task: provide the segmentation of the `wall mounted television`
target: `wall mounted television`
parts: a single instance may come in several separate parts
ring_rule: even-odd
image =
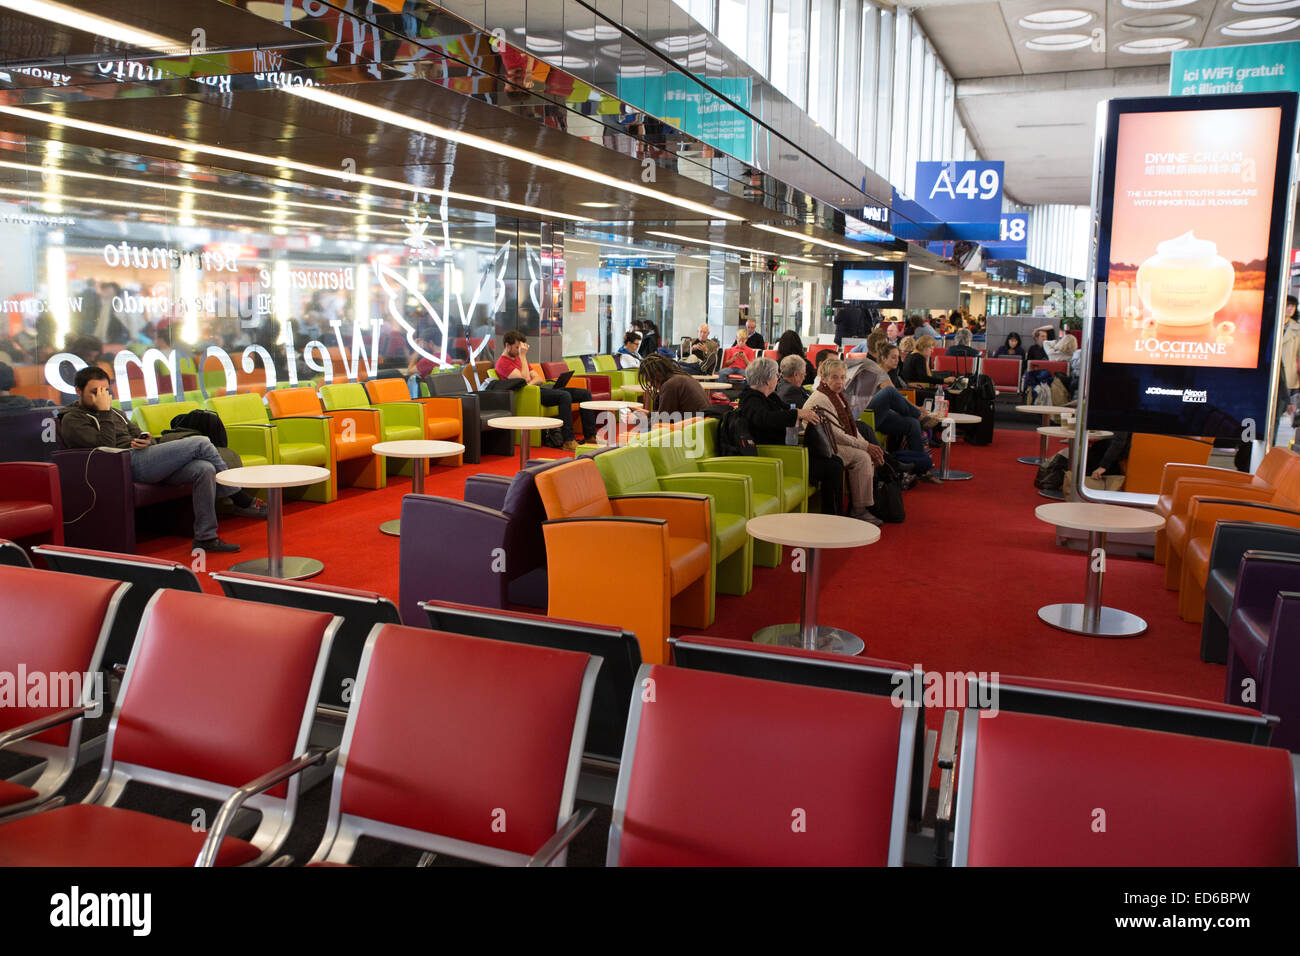
[[[904,308],[906,296],[907,269],[903,262],[841,261],[834,264],[832,276],[832,300],[880,308]]]

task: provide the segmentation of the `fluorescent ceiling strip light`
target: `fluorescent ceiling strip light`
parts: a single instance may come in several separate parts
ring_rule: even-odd
[[[132,27],[120,22],[88,13],[70,6],[41,0],[0,0],[0,7],[52,22],[58,25],[119,41],[129,45],[167,53],[189,52],[191,44]]]
[[[415,195],[445,196],[450,200],[478,203],[538,215],[544,218],[557,218],[580,222],[593,222],[589,218],[542,208],[447,191],[435,187],[417,186],[411,184],[307,164],[281,157],[275,158],[217,146],[173,138],[45,113],[20,107],[0,105],[0,114],[7,114],[59,127],[66,127],[107,136],[171,148],[183,152],[192,152],[281,169],[290,169],[351,183],[364,183]]]
[[[657,231],[648,231],[647,234],[671,239],[693,245],[700,246],[714,247],[772,257],[785,260],[820,265],[817,261],[796,256],[783,256],[771,251],[737,246],[705,239]]]
[[[4,161],[0,161],[0,168],[32,171],[49,176],[98,180],[118,184],[134,185],[144,189],[157,189],[191,195],[202,195],[245,202],[258,203],[275,207],[286,206],[318,210],[335,214],[372,216],[404,221],[410,217],[361,207],[354,208],[232,193],[206,189],[190,185],[141,180],[130,177],[110,175]]]
[[[180,211],[172,207],[119,200],[74,196],[70,196],[65,194],[0,188],[0,195],[47,200],[53,199],[66,203],[80,203],[149,212],[156,212],[171,215],[179,215]],[[266,220],[230,213],[193,209],[184,212],[191,216],[203,216],[266,225]],[[284,220],[278,220],[273,224],[287,226],[291,225],[307,229],[320,229],[322,224]]]
[[[722,211],[710,206],[674,196],[665,192],[516,147],[500,143],[474,134],[439,126],[390,110],[336,94],[316,87],[287,87],[282,87],[284,92],[350,113],[484,151],[491,154],[508,157],[545,169],[571,176],[585,182],[602,184],[625,192],[629,192],[702,214],[708,218],[741,221],[743,217]]]
[[[780,235],[805,242],[856,255],[871,254],[869,249],[849,247],[791,230],[779,228],[768,225],[750,222],[749,225],[756,229]]]

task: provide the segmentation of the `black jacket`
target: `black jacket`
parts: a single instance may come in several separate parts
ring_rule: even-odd
[[[114,408],[103,411],[86,409],[79,402],[65,408],[59,417],[59,433],[64,445],[69,448],[84,448],[107,447],[130,449],[132,440],[140,435],[140,429],[119,410]]]
[[[741,394],[738,403],[738,412],[747,423],[756,444],[785,444],[785,429],[796,425],[798,420],[796,412],[792,409],[775,394],[765,396],[748,386]]]
[[[749,336],[745,343],[748,348],[761,351],[765,348],[765,340],[761,334],[756,331]]]
[[[1044,347],[1036,343],[1030,346],[1026,354],[1026,358],[1031,361],[1036,360],[1049,360]]]
[[[981,353],[976,349],[970,346],[958,345],[954,345],[946,349],[945,355],[975,357],[979,357]]]
[[[802,408],[808,397],[808,393],[801,387],[795,386],[783,380],[778,383],[774,394],[787,406],[793,403],[796,408]]]
[[[942,383],[950,373],[940,374],[927,373],[925,358],[919,352],[912,352],[905,359],[901,369],[902,378],[907,382]]]
[[[659,339],[657,333],[652,331],[644,334],[639,348],[639,352],[643,357],[651,355],[657,352],[659,345]]]

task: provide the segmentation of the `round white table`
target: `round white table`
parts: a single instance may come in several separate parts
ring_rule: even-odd
[[[383,456],[414,459],[412,466],[412,490],[414,494],[422,494],[424,489],[424,463],[426,459],[452,456],[462,454],[465,449],[463,444],[437,440],[399,440],[376,443],[373,447],[374,453]],[[400,536],[400,518],[383,522],[380,526],[380,531],[391,536]]]
[[[718,390],[728,390],[734,387],[731,383],[712,381],[700,381],[701,387],[707,391]]]
[[[1076,428],[1072,426],[1043,426],[1036,429],[1042,438],[1045,455],[1047,439],[1053,437],[1068,440],[1076,438]],[[1113,437],[1113,432],[1104,430],[1090,430],[1086,436],[1089,443],[1095,441]],[[1058,501],[1064,500],[1064,492],[1054,489],[1038,489],[1039,496]],[[1072,463],[1077,451],[1072,444],[1070,455]]]
[[[519,464],[521,470],[529,461],[530,440],[529,431],[550,429],[563,426],[563,422],[558,418],[522,416],[504,416],[488,420],[489,427],[505,430],[516,430],[520,433],[517,437]]]
[[[1042,415],[1042,426],[1049,426],[1053,417],[1075,412],[1076,409],[1064,406],[1042,405],[1018,405],[1015,410],[1022,413]],[[1048,459],[1048,445],[1046,436],[1040,436],[1040,453],[1038,457],[1024,456],[1017,458],[1018,462],[1035,466],[1040,465]]]
[[[690,376],[697,381],[706,381],[715,380],[719,377],[715,374],[711,375],[702,375],[696,374]]]
[[[268,506],[267,532],[268,542],[268,558],[239,562],[230,569],[240,572],[264,575],[285,580],[298,580],[312,577],[323,571],[323,563],[315,559],[283,555],[283,522],[282,489],[316,484],[330,478],[330,471],[319,466],[283,465],[248,466],[221,471],[216,474],[216,481],[220,484],[236,487],[267,488]]]
[[[962,424],[975,424],[983,421],[981,416],[964,413],[950,413],[942,419],[943,430],[941,435],[943,444],[939,477],[945,481],[953,481],[968,480],[974,477],[971,473],[949,469],[950,449],[955,439],[955,425]],[[951,422],[953,427],[948,427]]]
[[[642,385],[631,383],[633,384],[625,384],[619,387],[625,392],[631,394],[644,394],[645,390]]]
[[[609,436],[617,430],[618,412],[628,409],[638,409],[643,406],[637,402],[614,400],[593,400],[580,403],[580,408],[597,412],[607,413],[606,425],[597,429],[597,435],[598,443],[605,446],[617,444],[617,441],[609,441]]]
[[[1035,509],[1035,517],[1054,526],[1088,532],[1087,567],[1084,603],[1054,604],[1041,607],[1037,616],[1050,626],[1076,634],[1099,637],[1129,637],[1143,633],[1148,626],[1143,619],[1129,612],[1102,606],[1101,600],[1106,558],[1105,541],[1107,533],[1141,533],[1158,531],[1164,527],[1165,519],[1148,511],[1113,505],[1077,502],[1061,502],[1041,505]]]
[[[775,644],[856,656],[865,650],[865,644],[858,636],[838,628],[817,624],[820,550],[826,548],[852,548],[873,544],[881,538],[879,527],[855,518],[808,513],[766,514],[749,519],[745,529],[754,538],[782,545],[806,549],[800,622],[763,627],[754,633],[753,640],[760,643]]]

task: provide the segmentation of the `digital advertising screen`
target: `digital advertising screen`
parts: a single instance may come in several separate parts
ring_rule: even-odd
[[[893,271],[889,269],[870,270],[866,269],[845,269],[843,276],[843,299],[850,301],[885,301],[894,299],[894,286],[895,276]]]
[[[1253,420],[1263,438],[1280,302],[1285,295],[1289,181],[1296,134],[1296,93],[1256,94],[1112,101],[1105,105],[1096,271],[1097,289],[1091,335],[1088,425],[1104,429],[1223,437],[1240,434],[1244,421]]]
[[[832,300],[882,308],[903,307],[906,291],[906,265],[898,262],[842,261],[834,264],[832,275]]]

